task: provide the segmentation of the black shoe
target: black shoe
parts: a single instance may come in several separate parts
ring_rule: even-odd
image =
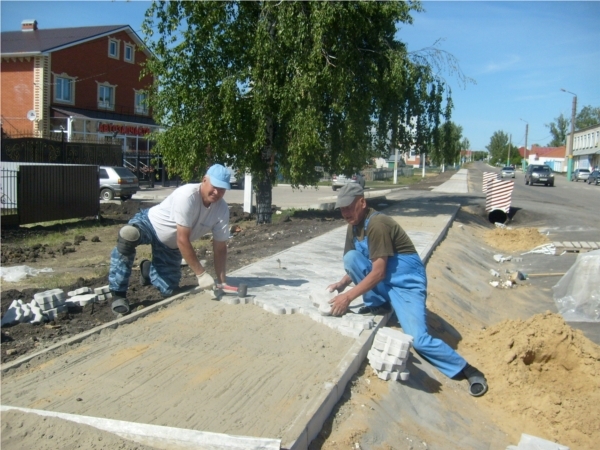
[[[113,300],[111,306],[112,311],[116,315],[122,314],[123,315],[128,314],[130,310],[129,302],[125,297],[118,294],[117,295],[113,294]]]
[[[150,276],[149,271],[150,273],[150,266],[151,262],[150,261],[145,259],[141,261],[140,266],[140,285],[145,286],[147,286],[151,284]]]
[[[377,316],[378,315],[384,315],[392,311],[391,305],[389,303],[385,303],[378,306],[363,306],[358,310],[357,314]]]

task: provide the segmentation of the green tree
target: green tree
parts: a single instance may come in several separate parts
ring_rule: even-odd
[[[575,126],[577,130],[583,129],[588,127],[600,124],[600,107],[585,106],[580,112],[576,115]]]
[[[405,136],[405,126],[413,117],[426,122],[421,140],[431,139],[438,123],[444,83],[422,59],[424,55],[408,55],[403,43],[395,38],[398,23],[412,23],[411,12],[422,10],[418,2],[159,2],[153,3],[147,12],[143,28],[149,48],[155,56],[148,61],[146,69],[154,75],[155,82],[149,99],[155,118],[166,130],[156,135],[157,146],[169,170],[187,180],[200,174],[212,162],[222,162],[251,172],[256,183],[258,222],[270,222],[271,184],[279,173],[295,186],[316,184],[319,176],[314,167],[319,164],[325,171],[349,174],[361,168],[368,157],[380,152]]]
[[[570,120],[568,119],[561,113],[554,121],[544,126],[548,127],[552,136],[552,140],[547,145],[551,147],[555,147],[564,146],[566,142],[566,137],[570,129]]]
[[[462,127],[450,121],[446,121],[442,126],[442,133],[444,137],[442,147],[441,160],[435,162],[439,164],[449,164],[459,162],[461,149]]]
[[[490,140],[490,144],[486,148],[490,155],[490,164],[495,165],[498,163],[505,164],[508,156],[509,137],[508,134],[503,131],[496,131],[492,136]]]

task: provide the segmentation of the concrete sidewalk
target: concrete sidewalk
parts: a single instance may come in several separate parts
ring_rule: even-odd
[[[347,384],[363,362],[378,328],[385,325],[389,316],[366,317],[349,313],[340,318],[322,316],[309,299],[310,291],[324,290],[326,286],[340,279],[343,274],[342,258],[345,232],[345,226],[228,274],[228,281],[232,284],[247,283],[249,296],[243,299],[224,297],[220,302],[232,304],[232,308],[242,308],[234,305],[250,303],[276,315],[301,314],[353,340],[350,346],[338,356],[335,369],[318,394],[302,407],[302,413],[287,425],[280,436],[259,436],[262,441],[258,444],[250,438],[246,440],[232,431],[221,435],[222,443],[221,448],[255,448],[273,445],[288,449],[307,449],[310,442],[317,436],[331,412],[340,399]],[[89,355],[84,357],[81,350],[74,350],[77,354],[69,364],[70,373],[79,373],[78,364],[86,358],[99,357],[101,347],[114,345],[117,335],[104,344],[102,331],[115,328],[113,335],[121,332],[119,325],[129,323],[124,329],[142,339],[147,329],[140,319],[174,301],[183,298],[190,302],[204,302],[208,294],[192,291],[174,297],[60,343],[43,351],[2,366],[3,404],[13,407],[31,408],[40,402],[30,393],[26,400],[17,393],[47,381],[35,374],[35,364],[31,361],[31,376],[20,373],[13,377],[12,370],[48,351],[68,352],[73,343],[94,341],[94,345],[88,349]],[[425,263],[446,233],[459,209],[459,205],[408,200],[384,212],[395,218],[408,233]],[[184,448],[192,444],[199,448],[211,448],[206,434],[198,429],[189,442],[180,441],[188,430],[173,431],[179,440],[169,438],[170,434],[158,436],[155,425],[118,421],[107,425],[104,418],[100,428],[122,435],[123,426],[129,439],[144,443],[160,441],[171,448]],[[442,192],[467,192],[466,170],[462,170],[441,186]],[[262,396],[271,394],[259,391],[258,386],[252,393],[242,389],[244,397],[239,399],[240,403],[256,402],[257,407],[263,403]],[[61,389],[38,387],[43,392],[44,404],[52,404],[53,398],[59,403]],[[178,365],[178,356],[169,345],[163,345],[171,365],[168,369],[175,374],[182,370]],[[168,423],[171,408],[167,407],[163,411],[157,407],[154,423]],[[185,397],[202,404],[202,389],[180,393]],[[231,390],[244,379],[242,372],[231,377]],[[160,335],[160,326],[168,326],[157,320],[153,324],[153,334]],[[142,353],[137,360],[129,363],[139,365],[143,374],[144,359]],[[60,416],[70,421],[68,412],[63,405]],[[98,401],[110,402],[110,381],[107,387],[107,398]],[[231,437],[239,446],[227,446]],[[360,307],[361,301],[357,299],[351,307]],[[66,384],[79,382],[74,380],[61,380]],[[152,341],[152,347],[160,346],[161,342]],[[282,326],[294,326],[287,322],[282,322]],[[89,417],[74,413],[74,417]],[[192,315],[196,312],[189,309],[188,314]],[[300,401],[290,397],[289,402]],[[423,369],[428,364],[423,360]],[[52,413],[45,409],[44,414]]]

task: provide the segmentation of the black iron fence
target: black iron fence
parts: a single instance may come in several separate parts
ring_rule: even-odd
[[[108,165],[123,166],[123,159],[121,147],[116,144],[112,144],[85,142],[67,142],[61,139],[25,137],[11,138],[4,137],[1,142],[1,149],[0,160],[8,162],[19,162],[65,164]]]
[[[98,216],[99,210],[98,179],[98,170],[96,165],[75,165],[16,163],[9,163],[12,168],[2,168],[0,180],[1,184],[1,211],[2,227],[94,216]]]

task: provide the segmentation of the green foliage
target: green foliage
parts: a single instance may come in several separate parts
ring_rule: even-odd
[[[509,143],[509,135],[502,131],[496,131],[493,135],[490,140],[490,144],[486,148],[490,155],[490,163],[494,165],[499,162],[502,164],[506,164],[507,159],[508,155]]]
[[[552,136],[552,140],[547,145],[551,147],[555,147],[564,146],[566,142],[566,137],[570,130],[570,120],[568,119],[561,113],[554,121],[548,124],[545,124],[549,129]]]
[[[442,136],[438,129],[442,116],[449,120],[451,101],[447,92],[447,107],[442,114],[444,83],[427,63],[427,54],[408,54],[403,43],[395,38],[398,23],[412,23],[411,12],[422,10],[419,2],[188,2],[153,2],[147,13],[143,28],[149,48],[155,56],[147,62],[146,71],[154,75],[155,84],[148,98],[156,119],[166,129],[154,136],[169,171],[178,174],[185,180],[200,176],[205,168],[215,161],[249,170],[258,180],[267,178],[274,182],[277,172],[295,186],[317,184],[319,176],[314,167],[319,164],[326,172],[350,174],[361,167],[370,156],[386,153],[397,142],[441,149]],[[418,123],[414,134],[405,126],[414,118]]]
[[[575,125],[576,130],[583,129],[592,126],[600,124],[600,107],[585,106],[576,116]]]

